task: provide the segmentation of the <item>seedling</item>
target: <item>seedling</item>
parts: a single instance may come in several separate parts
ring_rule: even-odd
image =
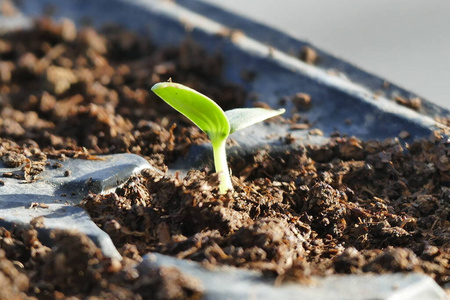
[[[152,91],[176,110],[188,118],[203,131],[207,134],[212,144],[215,169],[219,176],[219,191],[222,195],[229,190],[233,190],[230,174],[228,167],[226,155],[226,140],[230,134],[254,124],[284,113],[285,109],[274,110],[259,108],[242,108],[229,110],[224,112],[220,106],[208,97],[188,87],[181,84],[170,82],[156,83],[152,88]]]

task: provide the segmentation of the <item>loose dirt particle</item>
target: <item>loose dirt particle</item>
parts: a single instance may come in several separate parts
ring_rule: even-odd
[[[395,96],[395,101],[399,104],[410,108],[415,110],[419,110],[421,106],[421,100],[420,98],[416,98],[406,99],[402,97],[398,96],[396,98]]]
[[[311,107],[311,99],[310,95],[303,93],[298,93],[291,97],[291,100],[297,109],[301,111],[309,110]]]
[[[319,59],[319,57],[316,51],[312,48],[308,46],[306,46],[302,48],[299,55],[299,58],[303,61],[309,64],[316,64]]]
[[[309,132],[310,136],[311,135],[323,136],[324,135],[323,131],[317,128],[313,129],[312,128]]]
[[[12,168],[18,167],[25,163],[26,159],[26,157],[22,154],[15,152],[8,152],[4,154],[3,153],[2,160],[6,166]]]
[[[69,69],[64,68],[55,66],[50,66],[47,70],[46,74],[46,78],[54,93],[58,95],[63,93],[69,89],[72,84],[77,83],[77,78],[75,74]]]

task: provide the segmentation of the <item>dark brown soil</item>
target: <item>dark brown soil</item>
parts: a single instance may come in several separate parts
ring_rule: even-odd
[[[159,268],[144,276],[131,267],[144,253],[154,251],[211,265],[227,265],[260,270],[280,283],[287,280],[305,282],[313,274],[351,273],[420,272],[428,274],[443,286],[449,283],[450,231],[450,152],[448,144],[437,131],[430,138],[403,145],[397,139],[364,142],[352,137],[335,137],[325,146],[304,146],[276,155],[267,150],[231,161],[235,191],[226,195],[218,195],[217,175],[198,170],[189,172],[186,177],[164,176],[147,169],[112,194],[88,196],[82,203],[99,226],[109,234],[124,258],[122,262],[104,257],[88,238],[75,232],[53,232],[55,246],[51,249],[41,244],[36,231],[41,223],[36,219],[28,228],[0,229],[0,299],[62,299],[66,297],[97,299],[199,299],[203,293],[198,281],[173,268]],[[23,165],[23,174],[10,175],[30,181],[50,165],[45,163],[49,157],[90,157],[97,154],[128,152],[139,154],[163,171],[167,171],[167,165],[185,154],[192,143],[205,143],[207,136],[149,92],[153,84],[171,77],[208,95],[226,109],[242,106],[246,96],[242,88],[224,82],[220,76],[223,63],[219,55],[210,56],[188,39],[179,47],[157,49],[150,41],[116,27],[108,27],[100,34],[89,28],[77,31],[70,20],[57,24],[42,18],[32,30],[10,33],[0,37],[0,157],[9,166]],[[306,99],[309,95],[297,94],[292,97]]]

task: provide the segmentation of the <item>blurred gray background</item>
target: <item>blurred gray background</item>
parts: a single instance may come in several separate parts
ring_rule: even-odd
[[[392,0],[363,1],[359,0],[324,0],[320,1],[304,0],[202,0],[271,26],[299,39],[304,40],[329,53],[356,65],[361,68],[418,94],[424,98],[450,109],[450,0],[410,0],[406,1]]]

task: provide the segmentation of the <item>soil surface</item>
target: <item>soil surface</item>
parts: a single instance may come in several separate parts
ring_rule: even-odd
[[[211,265],[226,265],[259,270],[278,283],[289,281],[308,282],[309,276],[342,273],[422,272],[430,275],[438,284],[448,287],[450,279],[450,148],[442,132],[434,132],[429,138],[406,144],[396,139],[381,141],[361,141],[356,138],[336,136],[325,146],[299,146],[283,153],[274,154],[269,149],[230,161],[235,191],[224,195],[218,194],[217,175],[207,170],[191,170],[186,177],[164,175],[148,169],[135,176],[114,193],[103,195],[90,194],[82,203],[97,224],[108,233],[124,258],[120,261],[104,257],[99,249],[86,237],[76,232],[56,231],[51,235],[55,245],[51,248],[41,244],[36,229],[42,226],[42,219],[36,219],[26,228],[0,229],[0,299],[113,299],[200,299],[203,292],[199,281],[173,268],[157,268],[146,274],[139,274],[133,267],[147,252],[154,251]],[[41,18],[31,30],[0,35],[0,158],[10,167],[23,166],[21,174],[12,174],[19,179],[29,181],[38,180],[38,174],[49,166],[46,158],[83,157],[89,159],[92,155],[125,152],[140,154],[165,173],[169,164],[186,154],[191,144],[207,143],[207,136],[151,93],[151,86],[170,77],[213,98],[225,109],[242,107],[247,96],[241,87],[224,82],[221,77],[223,62],[220,55],[209,55],[188,38],[180,47],[156,48],[151,41],[112,25],[98,33],[90,27],[78,31],[69,19],[57,24]],[[286,143],[292,143],[292,137],[286,136]],[[275,121],[295,122],[279,118]]]

